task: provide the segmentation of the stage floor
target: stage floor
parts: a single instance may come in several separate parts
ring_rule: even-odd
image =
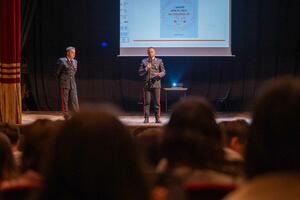
[[[22,124],[29,124],[37,120],[38,119],[48,119],[53,121],[58,120],[64,120],[63,116],[61,112],[48,112],[39,111],[35,112],[23,112],[22,117]],[[130,126],[141,126],[145,125],[143,122],[144,119],[142,113],[126,113],[126,114],[119,116],[119,118],[125,125]],[[250,115],[249,113],[218,113],[217,112],[216,117],[217,122],[224,121],[229,121],[239,119],[244,119],[248,121],[250,124],[251,120]],[[148,125],[161,125],[161,126],[167,123],[169,120],[170,115],[168,114],[162,114],[161,118],[162,124],[156,124],[154,123],[155,119],[154,117],[150,117],[150,124],[145,124]]]

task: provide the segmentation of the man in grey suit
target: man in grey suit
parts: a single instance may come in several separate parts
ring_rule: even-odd
[[[154,48],[152,47],[151,47],[147,49],[148,58],[143,59],[140,65],[139,70],[139,75],[144,78],[144,86],[143,91],[144,95],[144,116],[145,118],[144,123],[149,123],[150,105],[151,100],[151,96],[153,96],[155,113],[155,122],[157,123],[161,123],[160,118],[160,109],[161,111],[160,104],[161,83],[161,79],[165,76],[166,73],[164,65],[162,59],[157,58],[155,57],[156,53]]]
[[[69,116],[68,111],[69,113],[69,100],[71,103],[72,107],[74,111],[78,111],[79,110],[79,106],[77,94],[77,90],[75,76],[77,69],[77,60],[73,58],[75,58],[76,51],[74,47],[68,47],[66,50],[66,57],[58,58],[57,63],[56,75],[59,81],[60,91],[61,94],[62,110],[66,118],[70,117]]]

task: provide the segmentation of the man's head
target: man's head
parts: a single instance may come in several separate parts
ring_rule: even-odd
[[[13,146],[17,146],[19,141],[19,130],[17,126],[15,125],[10,124],[6,123],[0,123],[0,132],[7,136],[9,138],[10,142]]]
[[[246,140],[248,131],[250,125],[244,120],[236,120],[234,121],[226,121],[219,123],[219,127],[223,135],[224,142],[224,146],[233,150],[237,152],[243,156],[244,154],[244,149],[246,144]]]
[[[155,49],[153,47],[149,47],[147,50],[148,57],[150,58],[154,58],[156,54],[156,53]]]
[[[216,122],[214,112],[210,104],[205,99],[197,97],[190,97],[176,104],[173,110],[169,121],[165,129],[165,133],[162,140],[162,152],[167,159],[171,168],[177,165],[186,165],[197,168],[218,169],[223,161],[224,154],[222,147],[222,137]]]
[[[76,54],[76,50],[75,47],[67,47],[66,50],[67,57],[72,60],[73,59],[74,59]]]

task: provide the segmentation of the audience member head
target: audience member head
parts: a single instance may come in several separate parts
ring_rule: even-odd
[[[256,102],[253,117],[253,122],[250,129],[246,150],[246,172],[249,178],[262,174],[273,172],[286,171],[300,171],[300,158],[299,160],[300,151],[300,80],[292,77],[286,77],[279,80],[271,81],[266,85]]]
[[[0,133],[2,133],[7,136],[10,141],[11,145],[15,147],[16,147],[15,149],[17,149],[18,141],[19,143],[19,130],[17,126],[15,125],[10,124],[6,123],[2,123],[4,124],[0,124]]]
[[[58,122],[53,122],[45,119],[41,119],[36,121],[32,124],[24,126],[21,131],[22,133],[22,139],[20,144],[23,154],[22,153],[21,172],[25,172],[29,170],[32,170],[39,173],[42,173],[45,166],[44,165],[47,159],[49,159],[49,155],[51,147],[56,136],[59,128],[62,122],[56,121]]]
[[[163,134],[163,130],[160,128],[148,128],[141,132],[137,135],[136,136],[137,143],[139,147],[143,153],[148,162],[149,165],[150,163],[150,166],[155,167],[159,162],[162,157],[161,158],[160,145],[161,139]]]
[[[16,169],[14,160],[11,148],[11,145],[9,140],[7,136],[1,133],[0,134],[0,181],[9,180],[16,177]]]
[[[136,128],[131,131],[131,134],[134,136],[132,137],[136,137],[141,133],[142,133],[148,129],[148,127],[146,126],[140,126]]]
[[[239,154],[243,156],[244,154],[245,147],[246,143],[248,130],[250,125],[244,120],[235,120],[233,121],[226,121],[219,123],[219,127],[223,135],[224,142],[224,146],[233,150],[239,153]]]
[[[104,199],[108,200],[127,199],[133,200],[148,199],[148,192],[142,172],[142,168],[136,147],[132,138],[125,126],[109,111],[103,108],[83,111],[74,114],[70,120],[66,121],[56,139],[52,157],[49,162],[49,166],[44,189],[40,195],[40,199]]]
[[[222,147],[221,134],[216,123],[214,113],[212,108],[207,101],[201,98],[188,98],[175,106],[171,115],[170,120],[166,127],[166,132],[163,141],[163,150],[171,168],[180,165],[187,165],[194,168],[219,168],[220,164],[223,160],[224,154]]]

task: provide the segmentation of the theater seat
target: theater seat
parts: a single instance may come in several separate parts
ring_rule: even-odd
[[[214,184],[189,184],[184,186],[184,191],[185,189],[186,195],[188,200],[221,200],[229,193],[236,189],[236,185],[232,185]]]
[[[28,199],[33,192],[38,191],[41,187],[41,185],[40,184],[28,183],[24,183],[16,182],[18,183],[14,183],[3,186],[2,184],[0,191],[0,199],[3,200],[24,200]]]

